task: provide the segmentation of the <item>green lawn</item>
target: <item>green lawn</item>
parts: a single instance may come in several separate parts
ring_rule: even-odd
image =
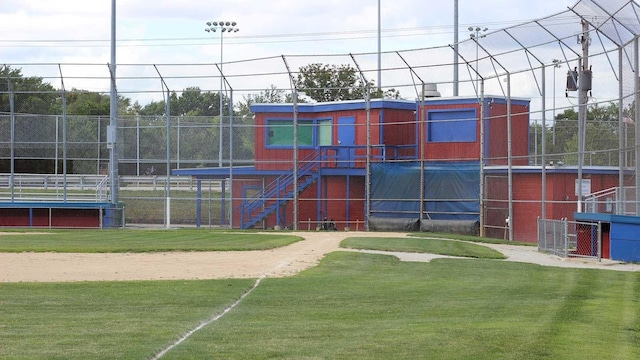
[[[358,249],[405,252],[430,253],[443,255],[467,257],[491,259],[505,259],[504,255],[497,251],[484,246],[453,240],[427,239],[419,237],[399,238],[377,237],[351,237],[346,239],[341,242],[342,247]]]
[[[215,281],[103,282],[53,283],[32,283],[0,284],[0,359],[147,359],[156,350],[172,342],[202,321],[221,311],[252,286],[254,280],[219,280]]]
[[[602,270],[566,269],[491,260],[440,259],[427,263],[406,263],[389,256],[334,251],[320,265],[293,277],[264,280],[238,307],[219,320],[203,328],[167,354],[166,359],[218,358],[231,359],[397,359],[401,358],[458,359],[638,359],[640,355],[640,274]],[[26,359],[147,358],[168,346],[188,331],[229,305],[252,285],[253,280],[216,280],[210,281],[105,282],[52,284],[0,284],[0,359]]]
[[[446,233],[417,232],[412,232],[408,234],[413,237],[424,238],[434,238],[449,239],[462,240],[470,242],[476,242],[494,244],[505,244],[514,245],[533,246],[537,246],[537,243],[512,241],[500,239],[458,234]]]
[[[292,277],[266,279],[236,307],[220,319],[202,328],[166,354],[163,359],[552,359],[640,359],[640,273],[546,267],[488,259],[439,259],[426,263],[401,262],[392,256],[337,251],[326,256],[319,265]],[[255,280],[220,280],[50,283],[0,283],[0,359],[146,359],[168,347],[189,331],[222,312],[253,286]],[[112,250],[137,241],[153,243],[150,252],[167,242],[175,250],[183,247],[174,236],[202,242],[234,236],[239,247],[245,247],[245,239],[264,235],[241,232],[234,233],[194,230],[54,232],[61,242],[65,237],[87,242],[86,249],[95,252],[104,235]],[[476,254],[478,245],[417,238],[371,238],[350,238],[344,242],[367,248],[378,246],[387,239],[389,250],[458,252],[465,255]],[[1,236],[0,238],[25,238],[30,235]]]
[[[259,234],[248,232],[226,232],[203,229],[175,229],[173,230],[60,230],[29,232],[16,232],[16,235],[6,235],[0,236],[0,252],[75,252],[88,253],[111,252],[150,252],[173,251],[219,251],[242,250],[265,250],[288,245],[301,240],[301,237],[277,233],[269,234]]]
[[[184,359],[210,356],[233,359],[480,359],[637,359],[640,355],[640,279],[638,274],[553,268],[488,260],[437,260],[430,263],[402,263],[389,256],[338,252],[329,255],[319,266],[293,278],[267,280],[233,313],[199,332],[169,354],[166,359]]]

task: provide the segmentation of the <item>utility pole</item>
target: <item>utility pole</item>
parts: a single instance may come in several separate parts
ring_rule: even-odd
[[[381,0],[378,0],[378,32],[377,36],[378,46],[378,52],[377,56],[378,66],[378,89],[380,93],[382,93],[382,89],[381,68],[381,14]]]
[[[454,0],[454,52],[453,63],[454,67],[453,80],[453,96],[459,96],[459,70],[458,66],[459,56],[459,51],[458,40],[459,42],[458,23],[459,18],[458,9],[459,9],[458,4],[458,0]]]
[[[582,187],[583,179],[583,169],[585,149],[586,139],[586,128],[588,93],[591,89],[591,71],[589,68],[589,24],[584,20],[582,20],[582,33],[579,37],[578,40],[582,47],[582,56],[578,78],[579,107],[578,116],[578,194],[577,212],[582,212],[582,201],[584,196]]]

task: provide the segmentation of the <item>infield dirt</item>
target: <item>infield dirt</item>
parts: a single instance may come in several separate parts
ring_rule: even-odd
[[[287,234],[302,236],[303,240],[285,247],[263,251],[185,252],[139,253],[0,253],[0,282],[48,282],[93,281],[156,280],[281,277],[294,275],[303,270],[315,266],[327,254],[334,251],[355,251],[339,248],[340,242],[347,237],[356,236],[372,236],[371,232],[287,232]],[[500,251],[507,257],[507,261],[527,262],[548,266],[588,268],[629,271],[640,271],[640,264],[625,264],[605,260],[599,263],[594,261],[566,259],[538,252],[536,247],[528,246],[481,244]],[[393,255],[404,261],[428,261],[446,256],[428,254],[377,252],[366,251]],[[376,232],[375,237],[405,237],[407,233]]]

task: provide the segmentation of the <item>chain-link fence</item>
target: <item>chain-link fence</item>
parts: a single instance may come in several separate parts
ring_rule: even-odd
[[[33,115],[15,114],[11,115],[0,115],[0,174],[0,198],[6,201],[50,201],[71,202],[88,201],[109,202],[109,151],[106,137],[109,120],[107,116],[87,116]],[[171,194],[173,224],[192,224],[196,218],[195,209],[196,194],[194,185],[190,178],[181,178],[167,174],[167,166],[174,170],[183,167],[212,167],[218,165],[218,143],[220,139],[217,125],[211,117],[175,117],[176,122],[167,130],[166,117],[156,116],[121,116],[119,131],[119,200],[123,205],[114,209],[124,209],[125,223],[165,224],[167,220],[165,210],[168,190]],[[205,224],[216,225],[225,224],[224,212],[219,205],[223,196],[220,181],[213,181],[205,185],[206,205],[201,211]],[[238,126],[236,138],[242,140],[239,144],[253,143],[253,139],[242,139],[242,135],[252,137],[252,131]],[[229,161],[228,136],[229,127],[225,126],[223,165],[228,166]],[[236,164],[251,163],[253,149],[238,149],[239,154],[247,154],[245,159],[235,159]],[[169,161],[167,157],[167,131],[171,133]]]
[[[571,221],[564,219],[558,220],[538,219],[538,250],[565,258],[586,258],[595,259],[601,261],[603,253],[602,244],[602,224],[593,222]]]
[[[570,10],[541,19],[490,32],[480,37],[463,40],[459,44],[381,53],[283,56],[243,60],[222,64],[118,64],[116,75],[103,64],[21,64],[0,66],[0,173],[9,174],[3,197],[16,195],[16,180],[24,174],[53,175],[63,183],[72,181],[73,176],[115,176],[127,222],[193,224],[197,218],[209,226],[228,226],[232,200],[244,200],[260,192],[277,173],[244,185],[244,193],[232,193],[232,173],[250,165],[275,171],[301,169],[303,156],[256,157],[255,151],[264,149],[276,122],[290,121],[298,104],[340,100],[339,94],[357,94],[352,100],[370,103],[370,95],[396,97],[415,102],[403,124],[385,124],[383,113],[367,108],[358,114],[354,132],[368,141],[353,145],[351,163],[364,169],[346,190],[329,183],[314,194],[294,194],[294,201],[283,202],[283,207],[295,208],[297,203],[317,203],[321,213],[284,220],[287,225],[308,228],[341,211],[352,201],[352,219],[333,219],[351,228],[366,224],[370,215],[389,211],[379,203],[417,203],[418,218],[453,214],[480,220],[481,229],[493,237],[513,239],[512,227],[527,223],[535,235],[535,216],[542,214],[549,204],[557,205],[564,214],[576,209],[571,180],[563,180],[563,190],[542,188],[534,200],[514,190],[514,168],[530,166],[552,167],[558,175],[567,169],[580,176],[584,167],[608,167],[609,173],[620,176],[618,187],[640,186],[637,175],[639,147],[638,40],[640,29],[635,2],[581,1]],[[431,162],[474,162],[479,168],[474,193],[454,198],[433,195],[430,191],[435,187],[420,179],[413,194],[380,195],[371,190],[372,163],[424,165],[425,157]],[[471,155],[454,151],[447,154],[425,153],[422,143],[430,141],[429,133],[441,119],[423,118],[417,110],[427,84],[433,84],[445,98],[453,94],[466,101],[462,106],[472,115],[446,129],[467,129],[478,144]],[[342,125],[330,117],[310,119],[298,111],[298,129],[289,125],[272,139],[297,131],[302,155],[310,148],[337,145]],[[348,64],[358,82],[302,88],[303,69],[310,64],[327,64],[338,67]],[[273,115],[270,124],[256,124],[250,105],[258,103],[289,103],[287,110]],[[170,175],[172,169],[232,169],[229,176],[201,176],[199,185]],[[110,84],[117,83],[117,130],[109,129]],[[491,93],[508,103],[526,99],[528,105],[518,113],[487,100]],[[409,134],[400,148],[386,142],[385,134]],[[512,134],[511,129],[523,117],[531,130],[524,134]],[[466,211],[441,208],[440,203],[465,203]],[[578,70],[582,89],[569,88]],[[115,173],[109,162],[112,149],[116,151]],[[534,216],[524,210],[520,216],[518,208],[539,208]],[[368,81],[380,74],[383,84]],[[399,215],[416,209],[397,208]],[[463,148],[467,138],[451,147]],[[462,70],[453,82],[453,71]],[[522,221],[517,216],[533,217]],[[640,205],[635,199],[636,215]],[[384,66],[377,66],[379,56]],[[599,187],[613,187],[603,182]],[[576,33],[582,40],[576,44]]]

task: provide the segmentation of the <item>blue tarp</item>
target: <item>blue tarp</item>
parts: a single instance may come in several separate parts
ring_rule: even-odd
[[[425,186],[424,190],[425,208],[425,218],[437,220],[479,220],[479,194],[480,174],[478,162],[433,162],[424,164],[424,172]],[[420,162],[411,162],[409,163],[375,163],[371,165],[371,215],[378,217],[405,218],[420,218]]]

